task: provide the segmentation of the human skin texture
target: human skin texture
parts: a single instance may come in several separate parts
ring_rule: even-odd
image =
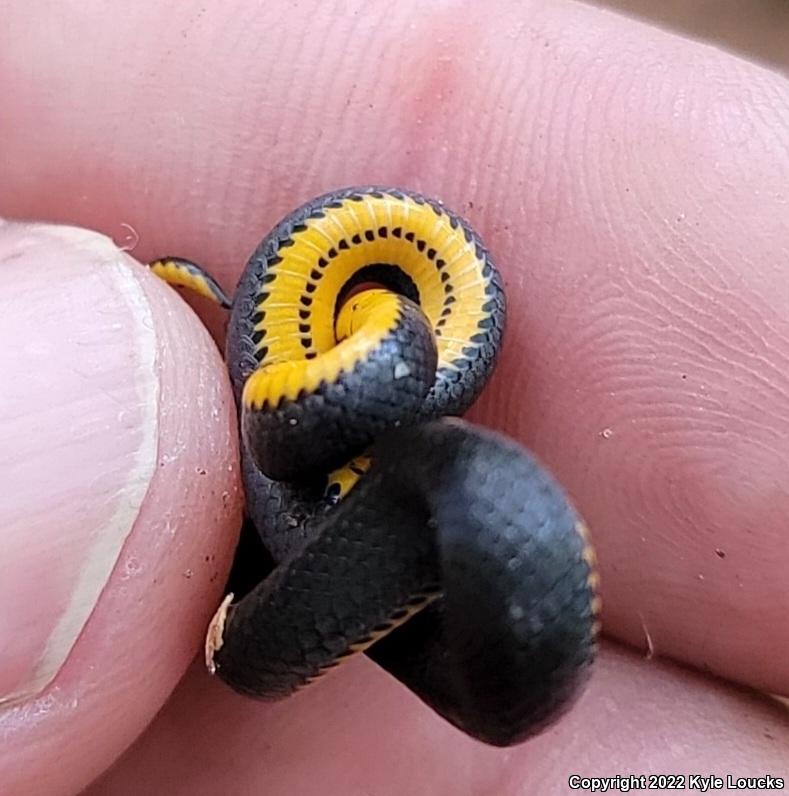
[[[0,626],[4,640],[0,678],[0,789],[3,794],[73,793],[95,776],[145,728],[186,670],[223,588],[242,516],[233,395],[217,349],[197,318],[170,289],[103,237],[81,229],[0,222],[0,322],[2,389],[0,420],[0,551]]]
[[[174,253],[200,260],[231,290],[254,244],[278,219],[312,195],[351,183],[396,184],[437,196],[471,220],[504,273],[511,317],[500,366],[472,418],[510,433],[535,451],[567,488],[591,528],[601,567],[604,632],[644,654],[605,653],[589,695],[555,732],[516,750],[492,752],[464,741],[364,659],[283,705],[264,708],[233,697],[196,667],[154,724],[95,792],[118,793],[142,777],[153,792],[190,793],[201,772],[235,794],[275,781],[295,789],[309,775],[351,793],[393,793],[402,777],[437,777],[431,793],[526,794],[530,776],[560,790],[581,748],[589,775],[613,769],[610,738],[620,738],[621,764],[640,771],[695,763],[720,770],[728,749],[748,749],[754,774],[776,768],[786,750],[786,713],[702,678],[663,668],[662,656],[762,691],[789,695],[789,579],[785,578],[789,412],[789,212],[789,94],[785,78],[711,48],[592,8],[563,2],[320,3],[209,3],[189,9],[146,2],[76,14],[57,3],[11,4],[0,32],[0,80],[2,84],[0,215],[50,219],[91,227],[121,240],[129,223],[139,237],[135,258]],[[213,736],[212,754],[167,756],[189,728],[211,724],[219,713],[224,731]],[[33,782],[44,763],[4,745],[0,750],[0,778],[12,767]],[[334,749],[357,749],[368,765],[364,780],[338,779]],[[119,743],[95,751],[81,770],[84,782],[118,753]],[[59,784],[50,766],[49,793],[73,793],[75,776]],[[222,316],[195,303],[218,338]],[[554,757],[544,770],[536,759],[552,737]],[[161,610],[163,599],[146,592],[149,615]],[[95,736],[74,732],[85,757]],[[126,674],[113,686],[143,693]],[[250,741],[235,734],[235,724],[254,728]],[[107,696],[100,709],[114,711],[117,697]],[[201,611],[216,597],[212,591],[199,599]]]
[[[206,684],[198,667],[184,681],[153,727],[111,772],[87,791],[86,796],[128,796],[158,792],[209,796],[216,793],[321,796],[329,794],[512,796],[567,793],[569,775],[608,776],[620,773],[644,774],[729,772],[734,776],[785,774],[789,728],[784,709],[766,699],[743,693],[664,663],[648,665],[632,653],[608,644],[589,690],[566,719],[526,745],[505,751],[482,746],[425,711],[413,695],[393,686],[388,675],[363,658],[327,678],[320,689],[296,695],[291,702],[261,706],[232,693],[229,697],[219,683]],[[189,715],[211,716],[210,726],[194,724]],[[170,750],[166,766],[161,763],[162,749]]]

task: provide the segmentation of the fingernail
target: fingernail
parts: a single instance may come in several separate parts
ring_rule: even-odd
[[[38,693],[55,677],[83,629],[118,559],[122,547],[133,526],[155,468],[158,424],[158,382],[155,368],[156,338],[150,307],[130,261],[107,238],[85,230],[44,225],[7,223],[0,225],[0,531],[0,635],[4,645],[0,661],[0,703],[10,703]]]

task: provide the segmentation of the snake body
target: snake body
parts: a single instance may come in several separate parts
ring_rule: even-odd
[[[599,607],[594,558],[583,523],[554,479],[520,445],[456,418],[477,398],[495,363],[504,328],[505,306],[501,279],[485,247],[470,226],[440,203],[403,190],[369,187],[334,191],[311,201],[286,217],[268,234],[249,260],[233,298],[225,354],[240,412],[243,469],[248,513],[277,566],[236,604],[224,603],[211,626],[208,650],[211,668],[237,691],[266,699],[286,696],[351,655],[363,650],[455,726],[491,745],[511,745],[539,731],[572,705],[593,659]],[[151,264],[161,277],[227,303],[218,285],[190,261],[165,257]]]

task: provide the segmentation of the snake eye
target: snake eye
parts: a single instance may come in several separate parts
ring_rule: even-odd
[[[336,505],[339,503],[341,495],[341,485],[336,482],[329,484],[324,494],[325,501],[330,505]]]

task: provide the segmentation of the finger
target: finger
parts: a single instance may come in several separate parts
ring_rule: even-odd
[[[74,228],[0,222],[0,340],[0,482],[0,634],[5,641],[0,661],[0,789],[3,794],[73,794],[103,770],[137,736],[161,706],[195,654],[224,583],[241,516],[233,401],[219,354],[199,322],[171,291],[101,236]]]
[[[409,0],[382,11],[366,3],[210,4],[198,13],[140,2],[116,11],[109,29],[102,14],[71,16],[60,6],[47,4],[47,27],[20,6],[4,25],[4,73],[18,76],[11,92],[4,207],[26,214],[66,217],[110,231],[129,220],[141,234],[140,256],[176,252],[211,266],[228,289],[260,235],[293,206],[318,192],[348,183],[397,183],[437,195],[472,219],[502,266],[510,297],[510,329],[501,368],[477,418],[502,426],[537,450],[566,484],[592,527],[601,562],[606,629],[619,637],[751,684],[789,694],[789,646],[786,514],[789,330],[785,260],[789,242],[784,190],[789,172],[789,104],[784,79],[717,51],[581,5],[500,1],[483,7],[461,1],[429,8]],[[86,50],[49,35],[57,24],[93,45]],[[42,55],[21,72],[20,47]],[[94,64],[107,62],[124,79],[111,82]],[[178,32],[166,47],[151,29]],[[117,29],[130,32],[126,48],[117,48]]]
[[[215,793],[252,794],[266,792],[307,796],[335,793],[398,796],[405,793],[464,794],[567,794],[570,775],[601,776],[623,772],[640,774],[705,772],[721,776],[785,776],[785,745],[789,740],[789,713],[781,706],[671,666],[643,661],[613,645],[606,650],[589,690],[566,720],[539,738],[512,750],[491,749],[467,738],[434,715],[426,713],[406,692],[367,660],[357,660],[284,703],[262,705],[231,694],[215,682],[207,683],[199,666],[189,673],[160,717],[116,765],[85,796],[168,792],[171,796]]]

